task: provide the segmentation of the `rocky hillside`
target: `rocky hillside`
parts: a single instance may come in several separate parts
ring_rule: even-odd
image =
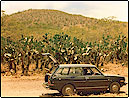
[[[128,22],[114,21],[110,19],[97,19],[93,18],[85,17],[81,15],[68,14],[68,13],[56,10],[36,9],[30,9],[24,11],[15,13],[10,15],[7,15],[3,17],[1,17],[1,36],[6,37],[10,36],[13,40],[14,40],[18,39],[21,35],[21,34],[29,36],[32,35],[36,37],[37,39],[41,39],[43,34],[48,33],[49,31],[50,35],[54,35],[55,33],[59,33],[63,32],[73,37],[75,37],[74,36],[83,40],[84,41],[91,41],[98,40],[103,37],[102,36],[104,33],[105,35],[110,34],[115,37],[116,36],[119,34],[123,34],[127,36],[128,32]]]

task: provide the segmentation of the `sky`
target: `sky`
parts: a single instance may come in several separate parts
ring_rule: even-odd
[[[19,11],[23,11],[29,9],[53,9],[63,11],[72,14],[80,14],[87,17],[91,17],[100,19],[102,18],[106,18],[110,16],[115,16],[116,18],[115,20],[123,21],[128,22],[128,1],[1,1],[1,10],[3,10],[7,13],[5,14],[10,14],[15,13]]]

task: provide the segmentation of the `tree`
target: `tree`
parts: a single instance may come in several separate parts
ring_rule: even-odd
[[[1,10],[1,15],[2,13],[1,18],[1,26],[4,26],[5,20],[5,19],[7,15],[4,10]]]

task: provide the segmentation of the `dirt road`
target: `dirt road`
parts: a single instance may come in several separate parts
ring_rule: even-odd
[[[36,76],[24,76],[20,77],[10,76],[2,76],[1,74],[1,93],[2,97],[12,97],[16,96],[21,97],[19,96],[26,97],[24,96],[31,97],[37,97],[45,95],[43,94],[49,95],[46,93],[50,93],[49,96],[54,96],[53,92],[54,93],[56,93],[55,96],[60,96],[58,92],[58,91],[53,90],[49,90],[45,89],[42,85],[44,78],[43,80],[43,76],[40,75]],[[120,94],[112,94],[108,92],[104,93],[106,94],[100,94],[96,95],[92,94],[86,96],[89,97],[117,97],[119,96],[124,97],[128,97],[128,85],[124,86],[123,86],[120,91],[121,91]],[[127,69],[129,68],[124,68],[122,73],[119,74],[122,75],[126,77],[126,81],[128,84],[128,77],[127,72],[128,74]],[[112,74],[111,73],[110,71],[107,71],[106,74],[108,73]],[[76,97],[80,97],[79,95],[76,95]],[[83,95],[84,96],[80,96],[83,97],[87,97]],[[117,72],[115,71],[115,73],[119,73]],[[125,73],[123,72],[126,71]]]
[[[53,91],[47,90],[42,86],[43,81],[43,77],[33,76],[29,77],[29,76],[18,78],[7,76],[6,78],[5,76],[1,78],[1,87],[2,85],[1,90],[1,94],[3,97],[8,96],[13,96],[11,97],[18,96],[24,96],[33,97],[37,97],[41,95],[42,95],[42,93],[56,92],[58,93],[57,91]]]

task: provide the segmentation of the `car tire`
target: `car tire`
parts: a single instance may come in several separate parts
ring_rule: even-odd
[[[112,93],[119,93],[120,89],[120,84],[118,82],[114,82],[110,84],[109,91]]]
[[[62,89],[62,91],[61,91],[64,96],[71,96],[75,94],[74,90],[74,86],[70,84],[65,85]]]

